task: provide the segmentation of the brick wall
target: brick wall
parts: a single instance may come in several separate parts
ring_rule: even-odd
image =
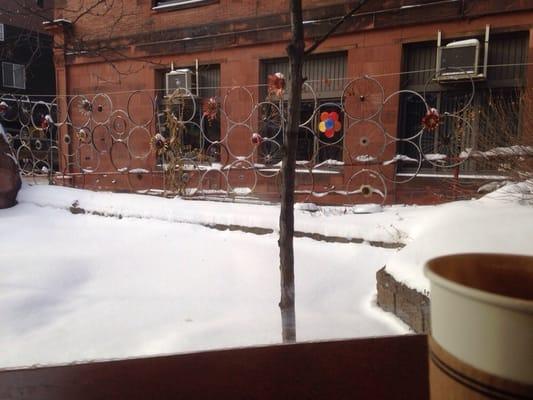
[[[245,18],[280,14],[288,11],[288,2],[284,0],[261,1],[253,0],[223,0],[203,6],[187,8],[176,11],[153,11],[153,0],[114,0],[112,10],[106,9],[106,2],[88,13],[76,23],[76,35],[93,38],[105,38],[112,36],[132,35],[145,32],[149,30],[162,30],[180,27],[190,27],[224,21],[235,21],[235,27],[239,26],[239,20]],[[74,20],[82,13],[83,5],[88,2],[81,0],[56,0],[56,18],[62,18]],[[344,10],[350,5],[338,0],[303,0],[304,9],[342,5]],[[114,27],[109,25],[110,20],[119,21],[119,26]]]
[[[220,83],[222,87],[259,84],[261,60],[285,56],[286,32],[277,36],[273,34],[254,42],[254,37],[259,38],[258,33],[249,37],[237,35],[229,42],[219,42],[216,37],[195,52],[193,47],[174,47],[170,44],[128,45],[123,52],[126,60],[114,60],[112,64],[101,58],[82,55],[58,55],[57,63],[67,62],[60,89],[71,94],[125,91],[156,88],[157,72],[173,63],[176,67],[194,65],[196,59],[201,64],[220,64]],[[377,74],[386,96],[400,89],[400,72],[402,68],[402,46],[406,43],[431,40],[436,40],[437,29],[441,29],[447,37],[464,36],[484,32],[485,24],[491,24],[492,32],[531,29],[533,12],[529,11],[433,23],[419,23],[407,26],[401,25],[384,29],[373,29],[370,24],[360,31],[338,35],[330,38],[320,47],[319,52],[346,51],[348,77]],[[150,0],[125,1],[124,17],[115,26],[109,27],[111,17],[84,17],[74,24],[74,36],[79,37],[86,33],[88,37],[99,32],[114,35],[134,34],[146,30],[153,32],[174,27],[195,27],[197,33],[204,22],[234,21],[229,29],[239,30],[250,26],[250,21],[239,25],[239,19],[266,16],[286,6],[286,2],[276,0],[271,2],[222,0],[217,4],[175,11],[161,12],[152,12]],[[416,201],[411,194],[417,192],[426,203],[438,201],[439,195],[428,191],[426,181],[409,185],[415,191],[411,192],[400,185],[388,184],[388,191],[394,195],[389,197],[390,201]],[[381,112],[381,125],[391,137],[396,137],[398,120],[398,96],[393,96]],[[320,10],[325,13],[343,3],[337,1],[309,1],[303,3],[308,10]],[[156,160],[150,156],[147,160],[135,160],[135,167],[152,169]],[[347,167],[345,174],[335,178],[339,186],[347,184],[352,171]],[[236,100],[235,108],[246,109],[250,107],[246,98]],[[395,148],[393,143],[385,148],[385,157],[394,154]],[[381,171],[391,179],[395,172],[392,166]],[[64,0],[63,4],[71,8],[75,7],[76,0]],[[533,40],[529,40],[529,60],[533,59]],[[114,105],[125,104],[128,99],[113,99]],[[346,135],[347,142],[359,140],[355,135]],[[533,68],[528,67],[528,82],[532,80]],[[257,99],[259,95],[257,88],[251,88],[252,95]],[[399,2],[390,0],[382,5],[391,6]],[[280,16],[279,23],[285,23],[284,17]],[[152,112],[148,106],[145,113]],[[275,19],[266,22],[274,23]]]

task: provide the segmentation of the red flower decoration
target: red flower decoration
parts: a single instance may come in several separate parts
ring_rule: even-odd
[[[440,115],[437,109],[434,108],[430,108],[422,119],[422,124],[426,130],[433,130],[437,128],[440,122]]]
[[[41,117],[40,128],[43,130],[47,130],[49,127],[52,120],[49,114],[46,115]]]
[[[280,96],[282,95],[285,88],[285,78],[283,74],[279,72],[276,73],[272,75],[268,75],[268,90],[269,94],[274,94],[272,95]]]
[[[336,132],[340,132],[342,125],[339,120],[339,113],[332,111],[334,112],[322,112],[320,116],[319,130],[328,138],[332,138]]]
[[[216,119],[218,110],[218,103],[215,97],[210,97],[209,99],[205,100],[204,101],[202,106],[203,114],[208,120],[210,122],[211,122]]]
[[[258,133],[253,133],[251,139],[251,140],[254,145],[258,145],[262,143],[263,139],[261,135]]]

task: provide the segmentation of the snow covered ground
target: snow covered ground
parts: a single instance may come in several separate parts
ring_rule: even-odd
[[[386,269],[395,279],[420,292],[429,294],[429,282],[423,274],[423,265],[431,258],[454,253],[503,253],[533,255],[533,185],[521,183],[508,185],[477,200],[452,202],[420,210],[419,217],[407,231],[407,245],[388,260]]]
[[[277,236],[215,230],[191,223],[177,223],[171,218],[159,218],[156,214],[232,220],[225,212],[227,206],[243,219],[252,218],[237,212],[238,205],[186,202],[139,196],[87,192],[48,186],[25,186],[20,193],[18,206],[0,212],[0,367],[64,363],[93,359],[105,359],[279,342],[281,337],[279,302],[279,281]],[[394,251],[361,244],[326,243],[304,238],[296,240],[297,337],[301,340],[387,335],[407,332],[406,328],[393,318],[372,305],[376,271]],[[81,207],[99,206],[121,210],[122,218],[72,214],[63,207],[71,205],[75,198]],[[130,207],[138,212],[154,214],[152,218],[127,217]],[[248,212],[262,213],[262,206],[241,206]]]
[[[88,212],[96,212],[100,214],[174,222],[181,222],[208,225],[236,225],[277,230],[279,222],[279,207],[274,205],[264,205],[183,200],[179,199],[168,200],[164,198],[131,194],[122,194],[95,192],[61,187],[51,187],[44,185],[27,187],[18,194],[19,203],[29,203],[47,207],[67,209],[74,203]],[[370,208],[358,206],[353,208],[335,207],[319,208],[318,212],[308,212],[309,204],[296,204],[295,229],[302,232],[349,238],[364,238],[365,240],[392,243],[402,242],[406,237],[404,230],[413,224],[421,208],[398,206],[388,207],[379,213],[358,213],[366,211]],[[381,210],[380,206],[372,206],[369,211]]]
[[[85,360],[140,356],[227,347],[280,342],[279,283],[277,229],[279,210],[277,206],[177,200],[126,194],[99,193],[58,187],[25,185],[19,194],[17,207],[0,212],[0,367],[76,362]],[[330,243],[304,238],[295,240],[298,340],[311,340],[407,333],[406,327],[374,305],[375,272],[384,265],[397,279],[422,292],[427,292],[429,285],[421,270],[426,259],[442,254],[476,251],[533,254],[533,208],[501,193],[503,189],[482,199],[434,206],[355,207],[351,208],[297,206],[296,229],[302,232],[407,245],[400,251],[361,244]],[[216,224],[273,229],[273,234],[259,235],[237,231],[220,231],[204,226]],[[73,204],[89,213],[74,215],[68,210]]]

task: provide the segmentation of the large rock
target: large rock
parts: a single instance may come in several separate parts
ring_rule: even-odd
[[[16,200],[17,194],[21,186],[21,181],[17,166],[15,162],[9,155],[11,150],[1,134],[0,136],[0,209],[12,207],[16,204]]]

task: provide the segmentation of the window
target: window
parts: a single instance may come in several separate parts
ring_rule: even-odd
[[[198,69],[198,80],[196,78],[195,66],[185,66],[176,69],[192,71],[190,96],[186,96],[183,101],[172,102],[168,97],[161,96],[158,105],[158,118],[159,132],[168,138],[170,134],[167,122],[168,117],[167,113],[171,112],[175,115],[180,115],[180,120],[191,121],[185,124],[186,133],[183,137],[183,145],[186,152],[190,152],[192,158],[196,158],[198,152],[217,161],[220,154],[210,143],[219,141],[221,136],[219,116],[215,118],[208,118],[202,117],[204,109],[210,98],[219,98],[220,74],[220,67],[217,63],[209,65],[200,65]],[[158,72],[162,95],[166,93],[165,82],[165,76],[168,70]],[[198,87],[195,86],[198,81]]]
[[[16,64],[5,62],[2,63],[3,86],[12,88],[25,89],[26,83],[25,66],[20,64]]]
[[[340,108],[331,103],[338,103],[344,88],[344,79],[346,75],[346,52],[335,53],[320,54],[307,59],[303,67],[303,76],[307,78],[308,85],[304,85],[302,94],[301,121],[305,123],[305,128],[300,129],[297,148],[297,161],[313,161],[318,163],[330,160],[342,161],[342,141],[337,139],[342,136],[342,132],[338,132],[334,138],[327,138],[321,132],[317,138],[321,112],[335,112],[339,115],[340,121],[344,120]],[[288,77],[288,62],[286,58],[267,60],[262,61],[261,71],[262,81],[267,82],[268,76],[280,72]],[[261,99],[267,98],[267,89],[263,87]],[[278,142],[282,142],[282,134],[275,137]],[[262,136],[271,136],[266,132],[261,132]]]
[[[420,93],[425,97],[429,107],[435,107],[441,115],[441,122],[438,128],[434,131],[425,130],[417,143],[427,157],[437,159],[443,154],[459,160],[461,152],[468,149],[484,151],[495,146],[510,145],[510,143],[503,144],[500,139],[492,137],[494,129],[486,129],[495,126],[493,109],[507,110],[518,118],[519,112],[508,108],[519,103],[518,99],[524,86],[525,69],[524,65],[527,61],[527,33],[519,33],[491,35],[489,45],[487,78],[474,83],[475,91],[472,90],[472,81],[468,80],[452,83],[439,83],[433,79],[437,53],[435,42],[411,44],[404,47],[404,72],[414,71],[403,75],[402,88]],[[411,138],[422,129],[421,120],[425,112],[425,107],[420,97],[407,92],[400,99],[400,107],[398,127],[398,138]],[[470,159],[460,165],[461,172],[482,172],[491,169],[484,161]],[[400,142],[398,152],[413,158],[419,158],[416,149],[407,142]],[[508,129],[516,130],[509,137],[518,134],[518,120],[509,120],[507,125]],[[438,162],[431,163],[424,159],[423,169],[437,171]],[[413,168],[407,163],[398,164],[399,172],[412,172]],[[447,113],[454,113],[461,118],[447,117],[442,118]],[[485,56],[481,48],[480,60]]]
[[[167,11],[179,9],[188,8],[218,3],[218,0],[163,0],[159,1],[155,0],[153,4],[152,10],[157,11]]]
[[[0,23],[0,41],[4,41],[5,40],[4,31],[4,24]]]

